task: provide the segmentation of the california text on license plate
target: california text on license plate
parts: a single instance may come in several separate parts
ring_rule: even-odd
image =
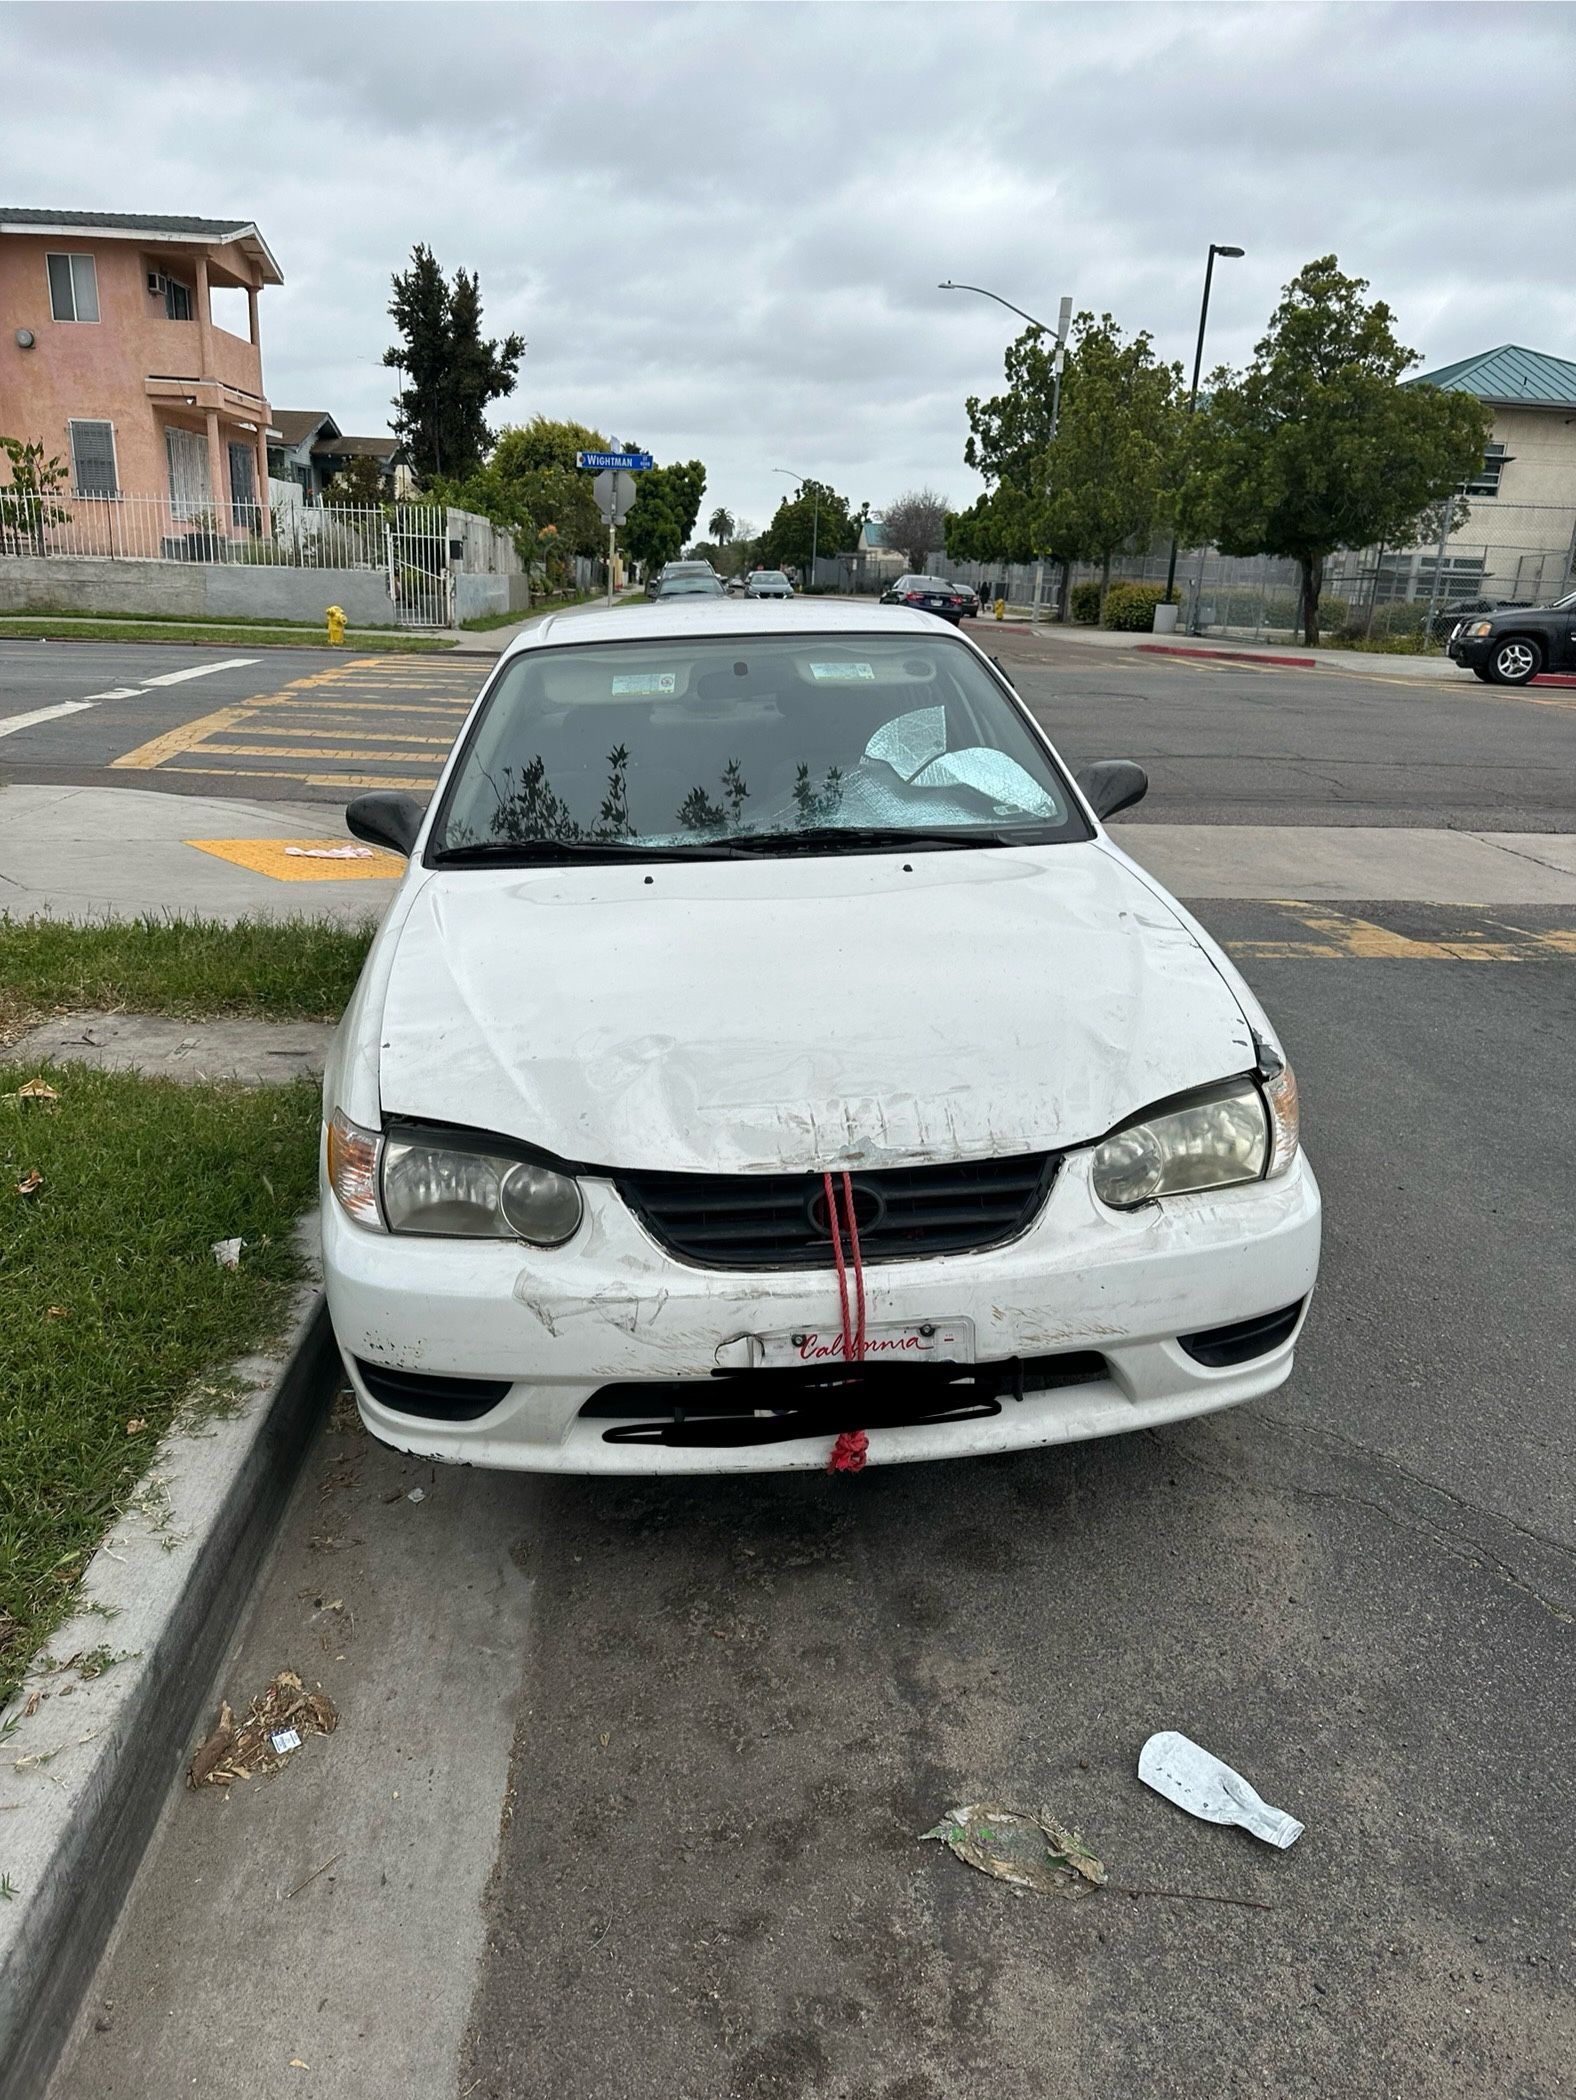
[[[865,1360],[871,1362],[936,1361],[973,1362],[974,1346],[972,1323],[966,1319],[920,1323],[871,1325],[865,1332]],[[839,1326],[754,1337],[757,1364],[762,1367],[832,1365],[846,1360],[843,1337]]]

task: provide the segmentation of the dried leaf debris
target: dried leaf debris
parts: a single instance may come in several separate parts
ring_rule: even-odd
[[[238,1723],[228,1702],[222,1702],[214,1729],[193,1756],[188,1774],[188,1785],[194,1789],[207,1785],[227,1786],[238,1780],[279,1770],[292,1752],[276,1750],[273,1738],[294,1732],[298,1738],[311,1733],[330,1735],[338,1724],[337,1710],[322,1689],[307,1690],[298,1674],[288,1669],[280,1671],[253,1701],[245,1718]]]
[[[1087,1849],[1078,1833],[1062,1827],[1044,1807],[1033,1817],[990,1804],[973,1804],[953,1809],[922,1837],[943,1842],[964,1862],[993,1877],[1038,1894],[1078,1898],[1107,1882],[1104,1864]]]

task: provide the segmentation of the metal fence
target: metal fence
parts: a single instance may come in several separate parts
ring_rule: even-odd
[[[453,623],[453,573],[519,575],[522,565],[511,536],[476,515],[430,503],[359,506],[240,502],[200,507],[175,497],[132,495],[101,497],[31,494],[0,486],[0,557],[127,560],[293,569],[373,571],[383,573],[398,623],[431,627]]]
[[[1437,542],[1405,549],[1372,548],[1339,552],[1326,563],[1321,596],[1321,628],[1330,638],[1439,640],[1465,609],[1547,602],[1576,588],[1576,505],[1505,505],[1478,498],[1465,527],[1447,541],[1442,562]],[[1182,631],[1269,639],[1295,636],[1301,632],[1299,565],[1267,556],[1231,558],[1211,548],[1179,550],[1174,577]],[[956,563],[939,550],[926,557],[924,571],[969,584],[991,598],[1004,597],[1015,610],[1040,605],[1045,619],[1057,617],[1065,587],[1060,565]],[[846,555],[816,565],[820,586],[878,594],[897,572],[888,565]],[[1122,554],[1111,565],[1111,581],[1165,585],[1170,547],[1162,542],[1144,554]],[[1078,585],[1099,580],[1099,568],[1075,563],[1064,581],[1068,599]]]

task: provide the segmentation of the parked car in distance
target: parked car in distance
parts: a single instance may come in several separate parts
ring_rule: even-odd
[[[666,574],[659,579],[654,595],[655,601],[659,603],[682,598],[725,598],[727,594],[722,581],[709,571],[704,574]]]
[[[675,560],[664,565],[657,575],[648,579],[646,586],[647,598],[656,598],[661,585],[668,580],[685,576],[700,576],[717,580],[711,564],[703,560]]]
[[[1576,595],[1575,591],[1545,607],[1501,607],[1492,612],[1456,623],[1449,636],[1448,651],[1451,658],[1486,682],[1523,686],[1542,672],[1576,673]]]
[[[776,570],[761,570],[752,572],[746,584],[745,596],[755,599],[782,599],[791,598],[795,595],[792,583],[783,572]]]
[[[881,604],[904,605],[939,616],[957,625],[964,616],[964,601],[959,588],[944,578],[912,574],[898,577],[881,596]]]
[[[954,581],[951,586],[961,600],[961,617],[966,618],[977,617],[981,608],[981,600],[978,593],[974,587],[960,581]]]
[[[917,611],[825,602],[722,606],[703,600],[545,621],[510,644],[471,711],[430,800],[383,790],[350,804],[349,829],[408,858],[328,1057],[324,1086],[322,1251],[333,1327],[366,1426],[389,1445],[436,1460],[584,1474],[716,1473],[959,1457],[1156,1427],[1266,1395],[1286,1379],[1319,1262],[1320,1193],[1299,1145],[1295,1080],[1266,1015],[1223,951],[1102,828],[1147,788],[1142,767],[1118,758],[1070,772],[1007,680],[974,644]]]
[[[741,572],[729,577],[726,582],[726,591],[729,596],[744,595],[746,588],[746,578]]]

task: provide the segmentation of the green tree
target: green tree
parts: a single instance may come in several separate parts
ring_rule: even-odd
[[[735,530],[735,518],[725,507],[719,507],[712,512],[707,529],[713,541],[724,547],[733,538]]]
[[[784,499],[758,542],[757,553],[765,566],[809,570],[812,551],[828,556],[851,550],[856,543],[860,526],[870,511],[867,503],[856,513],[829,485],[807,479],[789,499]]]
[[[1049,539],[1050,521],[1046,500],[1047,455],[1051,440],[1054,393],[1054,340],[1032,325],[1009,345],[1004,355],[1005,389],[990,398],[970,396],[965,405],[971,430],[964,449],[965,461],[986,479],[987,493],[965,512],[947,520],[945,545],[954,558],[1017,563],[1046,559],[1068,562],[1072,551]]]
[[[705,491],[706,473],[702,462],[693,460],[686,463],[654,468],[638,474],[637,494],[620,531],[624,551],[632,560],[643,562],[649,571],[677,558],[693,532]]]
[[[542,564],[554,580],[562,580],[574,555],[595,556],[605,548],[606,530],[592,492],[593,476],[574,464],[579,451],[610,449],[609,439],[591,427],[536,415],[525,425],[503,429],[486,464],[460,483],[443,483],[443,493],[460,507],[473,510],[512,532],[522,559],[531,565]]]
[[[1169,514],[1182,430],[1182,368],[1158,361],[1146,330],[1126,341],[1111,315],[1080,314],[1075,320],[1065,376],[1058,434],[1045,462],[1045,538],[1066,557],[1100,566],[1102,618],[1113,555],[1122,548],[1146,549]]]
[[[401,343],[385,351],[383,362],[402,371],[402,385],[396,401],[395,429],[408,446],[414,471],[423,481],[439,475],[460,480],[478,469],[492,442],[484,416],[490,402],[513,391],[517,368],[527,344],[514,332],[500,340],[485,340],[481,333],[481,302],[477,275],[459,268],[448,284],[432,251],[420,242],[413,248],[409,270],[392,278],[393,294],[388,310],[401,335]]]
[[[59,457],[46,458],[43,444],[0,436],[0,451],[9,469],[9,482],[0,485],[0,552],[19,553],[27,550],[42,555],[46,549],[46,526],[65,520],[70,514],[52,499],[66,492],[69,478],[64,463]]]
[[[378,507],[386,500],[382,469],[378,459],[363,455],[352,456],[331,479],[324,492],[325,502],[355,507]]]
[[[1217,372],[1207,404],[1193,420],[1178,519],[1179,533],[1234,555],[1265,553],[1296,560],[1301,572],[1301,623],[1307,644],[1317,643],[1319,599],[1326,557],[1341,547],[1417,544],[1419,521],[1431,505],[1452,501],[1456,525],[1465,521],[1466,506],[1456,493],[1481,464],[1491,412],[1473,396],[1402,381],[1419,357],[1396,340],[1388,305],[1364,300],[1368,281],[1343,275],[1333,254],[1313,260],[1288,284],[1246,373]]]

